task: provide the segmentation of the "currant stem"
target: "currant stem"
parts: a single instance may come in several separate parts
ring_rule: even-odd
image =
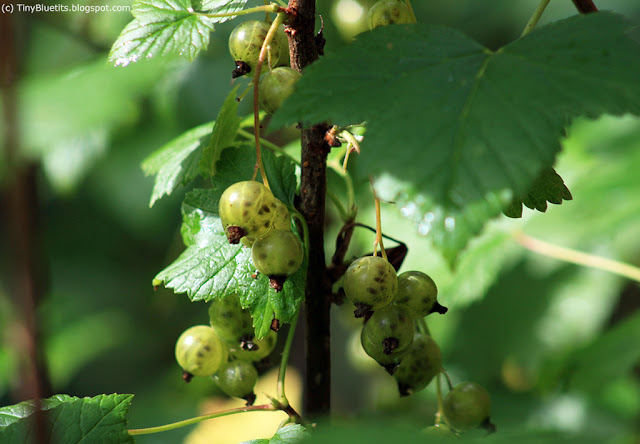
[[[421,333],[425,335],[431,336],[429,329],[424,318],[418,318],[417,320],[418,328]]]
[[[524,29],[521,35],[523,37],[534,29],[536,25],[541,17],[545,9],[550,2],[550,0],[541,0],[538,6],[529,20]]]
[[[378,245],[380,248],[381,256],[386,260],[388,260],[386,252],[384,248],[382,235],[381,222],[381,216],[380,201],[375,191],[373,184],[373,180],[370,178],[371,187],[373,192],[375,205],[376,221],[376,235],[374,243],[374,256],[376,256],[376,252]]]
[[[525,248],[540,254],[567,262],[607,271],[628,278],[640,283],[640,268],[621,262],[586,253],[548,243],[529,236],[521,232],[516,232],[513,236],[516,241]]]
[[[438,405],[438,410],[436,414],[436,424],[440,424],[442,420],[447,426],[451,427],[446,417],[443,412],[443,400],[441,386],[441,374],[445,372],[442,371],[436,375],[436,385]]]
[[[292,346],[300,311],[300,309],[291,323],[283,351],[278,375],[277,392],[278,401],[284,405],[289,407],[289,402],[286,396],[285,387],[285,377]]]
[[[132,429],[128,430],[128,434],[133,436],[138,435],[158,433],[167,431],[195,424],[210,419],[227,416],[238,413],[242,413],[252,411],[275,411],[282,410],[270,404],[262,404],[264,405],[252,406],[248,406],[225,410],[180,421],[160,426],[140,429]]]
[[[260,117],[258,100],[259,98],[259,86],[261,69],[271,43],[274,38],[278,28],[284,21],[286,13],[282,12],[278,12],[276,18],[271,24],[261,48],[253,80],[254,88],[254,129],[256,149],[256,166],[254,172],[254,179],[258,169],[260,170],[264,185],[269,188],[268,180],[266,176],[262,162],[260,142]]]
[[[300,165],[300,161],[281,147],[263,138],[260,138],[261,145],[268,149],[272,151],[277,152],[285,156],[291,160],[297,165]],[[254,134],[244,130],[239,130],[238,135],[245,137],[249,139],[253,139],[255,137]]]

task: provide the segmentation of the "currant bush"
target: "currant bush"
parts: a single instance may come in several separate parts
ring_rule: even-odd
[[[175,356],[178,363],[188,375],[199,376],[212,376],[227,359],[228,354],[226,346],[211,326],[200,325],[189,328],[182,333],[177,341],[175,349]],[[189,380],[191,376],[186,376],[185,379]]]
[[[343,284],[345,294],[350,301],[357,307],[354,313],[356,317],[362,317],[369,311],[374,311],[386,306],[391,303],[397,292],[398,286],[398,282],[396,272],[392,265],[384,258],[377,256],[366,256],[355,260],[350,265],[345,272]]]
[[[221,390],[226,394],[230,396],[245,399],[248,405],[252,405],[255,400],[254,387],[258,379],[258,372],[250,361],[236,359],[223,364],[214,376],[214,379]]]
[[[408,6],[402,0],[380,0],[371,7],[368,14],[368,21],[369,29],[372,30],[378,27],[393,24],[400,24],[413,23],[414,21]]]
[[[431,336],[416,333],[409,351],[402,361],[394,375],[398,385],[398,389],[401,396],[406,396],[422,390],[426,387],[441,370],[442,364],[442,358],[440,348]]]
[[[219,213],[223,227],[230,243],[236,244],[245,236],[256,238],[264,235],[270,230],[276,207],[276,199],[267,187],[257,181],[242,181],[229,186],[223,193],[219,202]]]
[[[448,310],[437,302],[437,286],[431,277],[424,273],[419,271],[410,271],[402,273],[398,277],[398,290],[394,302],[408,309],[415,318],[423,317],[433,312],[437,312],[443,314]]]
[[[301,76],[300,72],[288,67],[278,67],[266,74],[261,80],[260,85],[259,103],[261,108],[271,115],[275,113],[280,107],[284,100],[293,93],[296,83]]]
[[[450,425],[456,429],[462,431],[473,429],[489,422],[491,403],[490,397],[487,391],[479,384],[472,382],[461,382],[452,389],[443,400],[443,412]]]

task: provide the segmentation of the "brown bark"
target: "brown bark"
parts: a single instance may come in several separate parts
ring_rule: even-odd
[[[306,340],[306,374],[304,396],[304,411],[306,416],[315,417],[328,415],[330,408],[331,370],[330,349],[330,312],[331,300],[330,284],[327,274],[324,247],[324,234],[326,187],[326,160],[330,148],[324,140],[328,125],[322,124],[302,129],[301,177],[299,210],[304,216],[308,226],[310,239],[309,252],[309,261],[305,292]],[[292,68],[300,71],[319,57],[314,39],[315,13],[315,0],[290,0],[288,9],[289,19],[287,28]]]

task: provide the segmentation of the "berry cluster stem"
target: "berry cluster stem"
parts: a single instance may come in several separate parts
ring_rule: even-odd
[[[550,1],[551,0],[541,0],[538,6],[529,20],[524,29],[521,35],[523,37],[534,29],[539,20]]]
[[[548,243],[529,236],[521,232],[516,232],[514,235],[515,240],[524,247],[530,250],[543,255],[579,265],[590,267],[606,271],[640,282],[640,268],[621,262],[586,253]]]
[[[376,235],[374,243],[373,242],[374,248],[373,255],[376,256],[377,254],[377,247],[380,247],[381,256],[386,260],[388,260],[387,254],[383,244],[383,240],[381,224],[381,215],[380,200],[377,195],[374,188],[372,179],[370,179],[372,191],[373,191],[375,205],[376,225]]]

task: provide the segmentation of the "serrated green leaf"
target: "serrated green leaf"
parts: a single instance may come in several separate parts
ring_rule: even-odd
[[[453,268],[460,253],[471,239],[480,234],[487,220],[491,219],[499,214],[508,201],[508,194],[503,196],[491,194],[487,195],[485,200],[479,200],[463,208],[447,207],[433,200],[426,194],[418,192],[411,184],[400,182],[388,175],[384,175],[374,182],[378,196],[383,200],[395,203],[401,214],[412,221],[418,234],[429,238]]]
[[[197,12],[198,7],[202,7],[212,13],[223,12],[232,13],[241,10],[247,4],[245,0],[210,1],[184,0],[138,0],[133,4],[132,12],[134,19],[124,29],[112,47],[109,56],[109,60],[117,65],[125,66],[144,58],[149,58],[157,56],[181,55],[191,61],[209,44],[210,34],[214,29],[214,23],[225,21],[233,17],[209,17]]]
[[[133,442],[133,437],[128,434],[126,428],[127,423],[126,419],[133,395],[112,394],[110,395],[99,395],[92,398],[79,398],[66,395],[58,395],[42,400],[41,407],[45,414],[45,425],[48,430],[48,442],[64,443],[81,442]],[[35,433],[32,416],[36,408],[35,401],[26,401],[16,405],[0,408],[0,442],[31,442]]]
[[[166,144],[147,157],[141,165],[145,175],[156,175],[150,203],[150,208],[159,199],[165,195],[169,195],[180,185],[186,185],[199,175],[198,161],[202,150],[207,144],[215,122],[208,122],[184,133]]]
[[[216,174],[216,165],[221,153],[223,149],[233,145],[239,128],[241,119],[237,116],[237,112],[239,103],[236,99],[236,94],[239,84],[229,93],[222,106],[219,112],[216,120],[216,124],[208,144],[203,150],[199,165],[201,170],[212,176]]]
[[[210,13],[222,14],[238,12],[243,9],[247,2],[247,0],[202,0],[198,5],[198,9],[202,11],[207,11]],[[236,16],[230,16],[226,17],[222,17],[218,19],[220,23],[234,18]]]
[[[629,24],[620,16],[608,12],[575,17],[545,26],[493,53],[455,30],[425,25],[387,26],[362,35],[353,44],[326,56],[309,67],[297,85],[297,90],[278,111],[271,122],[272,127],[299,121],[308,124],[323,121],[344,125],[358,121],[368,120],[367,134],[358,163],[365,176],[387,174],[408,183],[407,194],[420,193],[442,208],[444,214],[466,212],[467,207],[479,207],[488,196],[502,196],[505,191],[523,194],[542,169],[551,165],[560,147],[559,139],[569,118],[579,115],[596,116],[603,113],[640,113],[640,47],[625,35]],[[456,249],[465,245],[455,229],[443,235],[459,239],[440,242]],[[474,212],[481,227],[483,218],[497,216],[492,204],[492,211]]]
[[[308,436],[305,427],[299,424],[288,424],[278,430],[271,439],[257,439],[243,442],[239,444],[292,444]]]
[[[522,217],[523,204],[533,210],[537,210],[541,212],[546,212],[547,208],[547,202],[559,205],[565,200],[572,200],[572,195],[562,178],[551,166],[543,169],[535,180],[526,194],[515,198],[503,212],[507,217],[518,218]]]

